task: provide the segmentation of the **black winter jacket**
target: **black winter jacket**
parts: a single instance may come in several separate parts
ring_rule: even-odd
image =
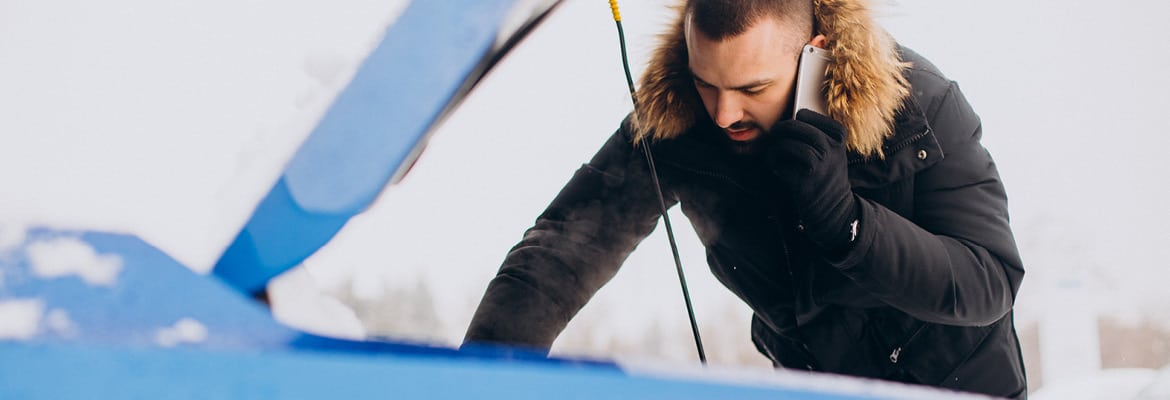
[[[705,245],[711,272],[754,311],[751,328],[754,345],[778,366],[922,384],[1012,398],[1026,397],[1023,362],[1012,319],[1013,302],[1024,273],[1008,220],[1006,196],[993,160],[980,143],[981,122],[955,84],[919,55],[903,49],[900,56],[914,65],[905,71],[912,89],[896,119],[895,135],[884,143],[885,159],[850,158],[849,173],[854,192],[861,197],[860,233],[854,247],[840,259],[825,259],[802,234],[765,167],[719,151],[713,138],[720,133],[707,121],[676,139],[659,141],[652,146],[668,205],[679,204]],[[642,151],[633,145],[629,125],[624,123],[588,164],[584,164],[509,254],[486,292],[467,333],[468,342],[496,342],[548,348],[569,320],[616,271],[635,246],[653,230],[661,214]]]

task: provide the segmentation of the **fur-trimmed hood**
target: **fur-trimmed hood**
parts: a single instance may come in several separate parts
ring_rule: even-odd
[[[827,72],[827,93],[829,114],[848,129],[847,143],[849,150],[866,157],[883,157],[881,144],[893,132],[893,120],[910,91],[902,70],[909,66],[899,59],[895,40],[872,20],[868,0],[813,0],[818,33],[825,34],[831,57]],[[687,49],[685,41],[683,8],[680,4],[676,20],[660,38],[660,42],[645,70],[637,96],[639,106],[636,129],[637,139],[661,140],[677,137],[692,128],[706,112],[689,73]]]

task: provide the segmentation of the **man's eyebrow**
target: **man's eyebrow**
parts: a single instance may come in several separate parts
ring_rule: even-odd
[[[742,85],[730,88],[730,90],[742,91],[760,87],[773,83],[773,79],[761,79]],[[715,86],[704,80],[697,75],[692,71],[690,73],[693,79],[705,85],[715,87]]]
[[[771,79],[759,79],[761,80],[754,81],[747,84],[731,88],[733,90],[742,91],[761,87],[772,83],[774,81]]]

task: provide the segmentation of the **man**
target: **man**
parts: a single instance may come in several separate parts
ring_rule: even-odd
[[[990,155],[980,144],[981,123],[957,87],[924,58],[898,45],[873,22],[863,0],[688,0],[652,58],[638,90],[638,117],[627,119],[590,162],[582,166],[511,252],[490,284],[468,330],[466,340],[548,348],[573,315],[609,280],[636,245],[655,228],[660,210],[648,167],[636,143],[644,137],[650,143],[668,205],[679,204],[705,245],[712,273],[754,310],[751,329],[754,345],[778,366],[922,384],[1013,398],[1027,396],[1022,360],[1012,320],[1013,301],[1024,273],[1008,222],[1005,193]],[[828,49],[832,53],[827,83],[830,118],[807,110],[790,111],[798,56],[805,43]]]

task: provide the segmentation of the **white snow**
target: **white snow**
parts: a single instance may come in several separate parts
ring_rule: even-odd
[[[62,309],[56,308],[49,311],[45,317],[45,324],[50,330],[62,336],[72,336],[77,333],[77,329],[76,325],[69,316],[68,312]]]
[[[60,237],[33,242],[27,246],[26,251],[34,273],[43,278],[58,278],[73,275],[77,275],[87,283],[91,285],[102,286],[113,286],[122,268],[122,258],[115,254],[109,254],[99,255],[91,245],[77,238],[69,237]]]
[[[19,247],[26,240],[26,229],[23,225],[14,223],[0,223],[0,254],[6,253]]]
[[[268,287],[274,317],[282,323],[304,331],[327,336],[352,339],[362,339],[366,337],[365,328],[352,309],[349,308],[336,299],[323,293],[306,268],[297,267],[274,279]]]
[[[1039,334],[1047,340],[1041,341],[1039,349],[1044,358],[1043,377],[1044,382],[1058,382],[1078,376],[1089,376],[1101,369],[1102,359],[1101,355],[1100,336],[1097,325],[1099,315],[1092,296],[1085,284],[1092,280],[1085,278],[1083,273],[1068,273],[1063,283],[1055,287],[1050,296],[1056,302],[1065,306],[1048,310],[1039,317]]]
[[[0,301],[0,322],[0,340],[25,340],[30,339],[38,333],[44,307],[44,303],[39,299],[7,299]]]
[[[1157,376],[1157,371],[1139,368],[1119,368],[1115,369],[1106,369],[1049,383],[1029,396],[1030,400],[1119,400],[1134,399],[1145,387],[1153,382]]]
[[[355,275],[349,289],[355,297],[362,300],[375,300],[381,297],[386,290],[382,281],[383,277],[379,274],[368,272],[364,273],[360,272]]]
[[[173,347],[180,344],[195,344],[204,342],[208,336],[208,331],[205,325],[196,320],[189,318],[183,318],[178,321],[173,326],[160,329],[156,335],[156,343],[165,347]]]

